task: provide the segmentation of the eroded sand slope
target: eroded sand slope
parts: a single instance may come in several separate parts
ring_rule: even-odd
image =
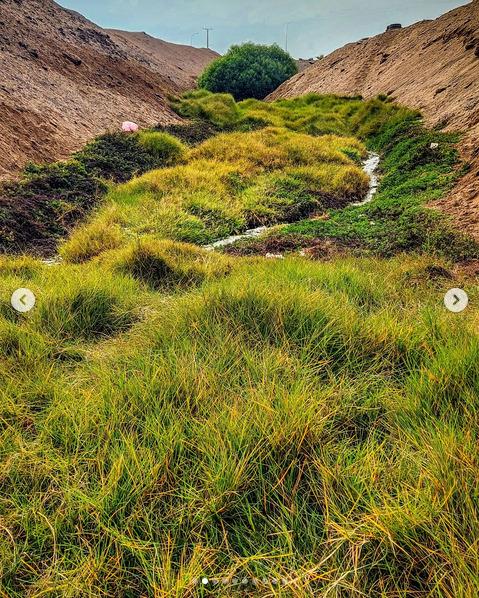
[[[166,98],[194,86],[195,77],[216,55],[211,51],[180,46],[149,38],[148,43],[153,49],[148,49],[143,34],[128,34],[103,30],[77,13],[64,9],[52,0],[0,0],[0,178],[14,174],[29,160],[46,161],[66,156],[94,136],[110,128],[116,129],[122,120],[133,119],[143,126],[179,120],[168,106]]]

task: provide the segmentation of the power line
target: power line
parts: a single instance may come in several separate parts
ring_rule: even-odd
[[[191,41],[190,45],[193,46],[193,41],[196,36],[200,34],[200,32],[196,32],[191,35]]]

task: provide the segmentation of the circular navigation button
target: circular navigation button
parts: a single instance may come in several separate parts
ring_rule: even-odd
[[[11,305],[17,312],[24,313],[28,312],[34,307],[36,299],[35,296],[31,290],[26,288],[20,288],[15,291],[12,295],[11,300]]]
[[[454,313],[459,313],[465,310],[468,305],[469,301],[467,293],[461,289],[454,288],[449,290],[446,294],[444,298],[444,303],[446,308],[450,311]]]

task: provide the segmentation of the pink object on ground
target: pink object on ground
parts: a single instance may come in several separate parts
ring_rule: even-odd
[[[139,130],[139,126],[136,123],[128,121],[126,121],[122,123],[122,131],[125,132],[136,132]]]

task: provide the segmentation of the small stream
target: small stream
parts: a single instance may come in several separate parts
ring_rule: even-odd
[[[378,190],[379,182],[378,168],[380,163],[380,157],[377,153],[370,152],[367,159],[363,163],[363,169],[370,178],[370,183],[368,192],[366,196],[362,201],[350,204],[348,205],[356,206],[360,206],[371,202]],[[263,226],[252,229],[250,229],[240,234],[230,236],[202,247],[207,250],[212,250],[230,245],[240,240],[258,237],[268,230],[274,227]],[[58,255],[51,258],[42,260],[44,264],[52,266],[59,264],[62,260]]]
[[[368,192],[365,198],[359,202],[356,202],[348,205],[356,206],[360,206],[368,203],[372,201],[378,190],[379,182],[378,168],[380,163],[380,157],[377,153],[370,152],[367,159],[363,163],[363,170],[370,178],[370,183]],[[240,240],[258,237],[263,233],[274,227],[261,226],[261,227],[250,229],[241,234],[233,235],[205,246],[204,249],[211,250],[227,246],[232,244]]]
[[[355,206],[360,206],[371,202],[376,194],[378,190],[379,184],[379,178],[378,169],[380,162],[380,157],[377,153],[370,152],[367,159],[363,163],[363,169],[366,174],[370,177],[370,183],[369,190],[366,196],[362,201],[350,204],[350,205]]]

